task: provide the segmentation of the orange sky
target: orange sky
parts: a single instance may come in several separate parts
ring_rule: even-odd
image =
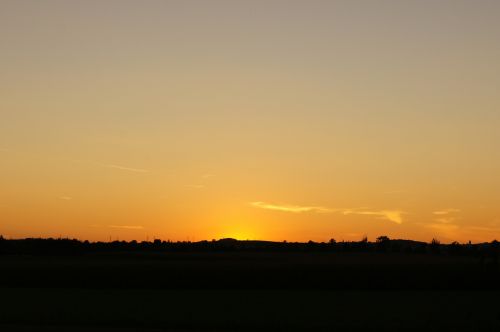
[[[199,240],[225,237],[296,241],[359,240],[366,234],[371,240],[380,235],[430,241],[434,236],[442,241],[489,241],[500,236],[500,101],[497,90],[500,85],[500,5],[499,1],[218,1],[29,1],[5,0],[0,2],[0,233],[7,237],[70,237],[93,240],[162,238],[174,240]]]

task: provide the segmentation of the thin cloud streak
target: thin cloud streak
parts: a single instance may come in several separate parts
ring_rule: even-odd
[[[441,233],[446,237],[453,238],[457,236],[457,231],[465,228],[455,223],[460,219],[455,215],[462,211],[455,208],[448,208],[431,212],[435,217],[432,223],[427,224],[424,226]]]
[[[323,213],[334,212],[334,210],[319,206],[308,206],[288,205],[284,205],[272,204],[258,201],[249,203],[254,207],[258,208],[278,211],[296,213],[310,212]]]
[[[437,223],[442,224],[453,224],[451,223],[455,222],[456,218],[452,217],[441,217],[443,218],[438,218],[434,219]]]
[[[447,215],[449,214],[461,212],[461,210],[453,208],[448,208],[450,209],[446,209],[435,211],[432,213],[435,215]]]
[[[116,169],[133,172],[140,173],[148,173],[149,171],[150,170],[143,169],[139,169],[122,166],[118,165],[111,164],[102,165],[105,167]]]
[[[443,233],[446,236],[453,236],[455,231],[459,230],[460,228],[459,226],[455,224],[443,223],[433,223],[425,226]]]
[[[139,230],[144,229],[144,227],[139,225],[109,225],[106,227],[113,228],[122,229]]]
[[[205,185],[199,184],[190,184],[185,186],[188,188],[195,189],[201,189],[205,188]]]
[[[90,225],[90,227],[97,228],[109,228],[120,229],[139,230],[144,229],[144,227],[140,225],[97,225],[93,224],[95,225]]]
[[[336,209],[319,206],[311,206],[289,205],[282,205],[274,204],[263,202],[257,201],[259,202],[251,202],[250,205],[257,208],[284,212],[297,213],[333,213],[338,212],[344,215],[369,215],[376,216],[380,219],[384,219],[393,222],[397,224],[402,224],[403,220],[402,216],[405,212],[398,210],[378,210],[374,211],[363,209]]]
[[[59,198],[59,199],[68,201],[74,199],[72,197],[68,196],[62,196],[60,197]]]
[[[490,232],[500,232],[500,227],[489,227],[473,226],[469,226],[465,228],[468,229],[475,231]]]
[[[403,211],[395,210],[390,210],[370,211],[350,210],[346,210],[342,212],[345,215],[355,214],[360,215],[370,215],[377,216],[381,219],[384,219],[398,224],[402,224],[403,223],[402,214],[404,214],[404,212]]]
[[[383,194],[396,194],[405,193],[405,191],[401,190],[393,190],[389,191],[383,192]]]

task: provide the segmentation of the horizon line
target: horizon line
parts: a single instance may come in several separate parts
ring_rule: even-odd
[[[327,241],[313,241],[315,240],[298,241],[280,240],[282,241],[259,239],[240,239],[229,237],[224,237],[216,239],[192,240],[174,240],[157,238],[142,240],[138,240],[134,239],[130,240],[111,239],[107,241],[103,240],[94,240],[65,237],[39,237],[5,238],[0,233],[0,240],[9,241],[40,240],[69,241],[77,241],[83,243],[87,242],[92,244],[101,243],[124,243],[155,243],[155,241],[159,241],[162,243],[194,243],[227,241],[246,242],[263,242],[281,244],[307,244],[311,243],[318,244],[358,243],[364,243],[362,242],[373,244],[381,241],[376,240],[385,236],[379,236],[375,238],[375,241],[370,241],[368,238],[359,240],[345,240],[343,239],[337,240],[333,238]],[[475,242],[471,241],[461,242],[458,241],[444,242],[434,237],[431,241],[427,241],[399,238],[388,238],[384,241],[403,241],[429,244],[435,241],[441,245],[447,245],[456,243],[460,245],[475,244],[483,244],[499,242],[496,238],[489,241]],[[335,240],[332,243],[331,240]]]

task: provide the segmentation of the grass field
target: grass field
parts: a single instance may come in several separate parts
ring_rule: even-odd
[[[479,260],[468,257],[451,257],[424,255],[358,253],[213,253],[164,253],[160,254],[134,255],[127,254],[91,255],[62,257],[5,256],[0,258],[0,287],[37,288],[165,289],[250,289],[261,290],[265,289],[314,290],[382,290],[461,290],[500,289],[500,274],[498,269],[480,265]]]
[[[236,331],[249,330],[288,331],[292,330],[313,331],[500,331],[500,286],[498,269],[479,264],[475,258],[422,255],[360,253],[169,253],[138,255],[128,253],[73,256],[36,256],[8,255],[0,257],[0,331],[75,331],[131,332],[136,331]]]
[[[395,331],[402,330],[423,331],[427,330],[500,331],[500,306],[496,305],[500,292],[473,292],[405,291],[401,292],[379,291],[315,291],[195,290],[95,290],[69,289],[1,289],[0,322],[5,327],[42,326],[85,327],[93,329],[97,326],[111,328],[202,330],[329,330],[333,329],[348,330],[384,330]]]

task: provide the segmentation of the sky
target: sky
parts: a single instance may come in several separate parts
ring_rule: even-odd
[[[0,0],[0,234],[8,238],[41,237],[67,237],[97,241],[158,239],[186,241],[224,238],[308,241],[375,239],[379,235],[402,239],[482,242],[500,238],[500,2],[484,0],[305,1],[255,0],[104,1]]]

